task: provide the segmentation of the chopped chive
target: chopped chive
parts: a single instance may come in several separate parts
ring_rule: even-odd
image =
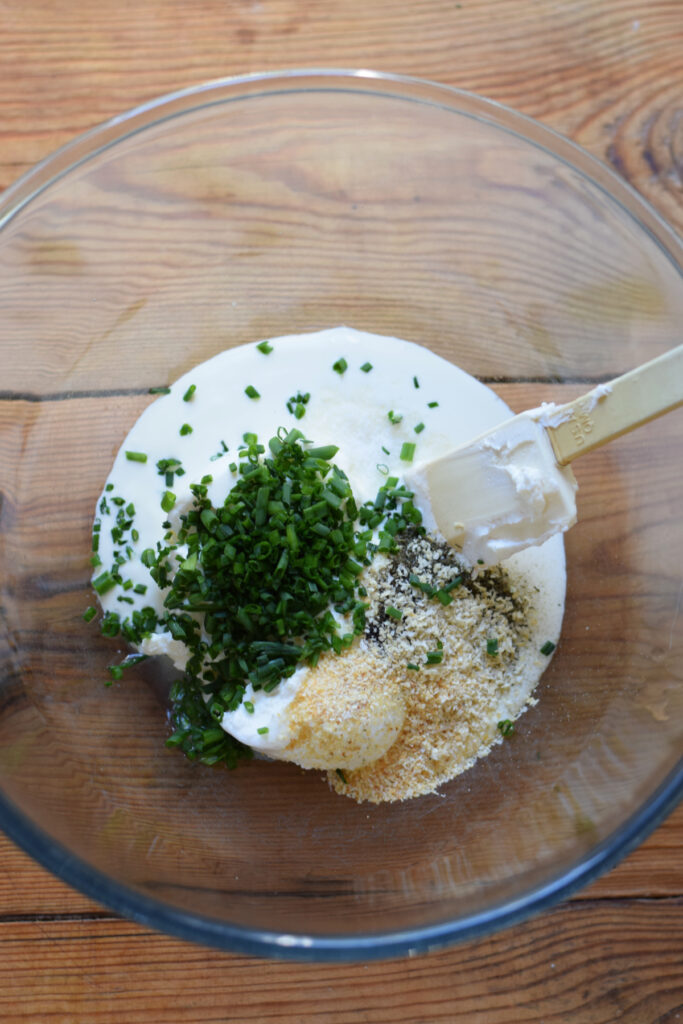
[[[407,670],[416,671],[420,671],[420,666],[413,663],[408,663],[406,666]]]
[[[257,733],[260,735],[264,735],[268,733],[270,729],[266,726],[262,726],[257,729]]]
[[[127,460],[132,462],[145,463],[147,462],[148,457],[146,453],[139,452],[133,451],[126,451],[125,454]]]
[[[334,363],[332,367],[334,371],[338,373],[340,376],[344,374],[348,367],[348,364],[345,358],[341,357]]]
[[[365,373],[369,373],[373,368],[372,364],[369,362],[365,362],[362,366],[361,364],[360,370]]]
[[[83,614],[83,618],[86,622],[90,622],[97,614],[97,609],[93,606],[89,606]]]
[[[114,483],[108,483],[105,488],[105,491],[109,492],[113,491],[114,487]]]
[[[387,605],[385,608],[386,615],[395,620],[399,622],[402,618],[402,612],[391,605]]]
[[[166,395],[171,393],[171,387],[151,387],[148,393],[154,395]]]
[[[254,386],[250,384],[245,389],[245,393],[249,398],[254,400],[261,398],[260,394]]]
[[[144,584],[139,583],[134,586],[134,593],[144,595],[147,591],[148,587]]]
[[[181,476],[184,472],[180,460],[174,457],[160,459],[156,464],[157,472],[162,476],[170,472]]]
[[[266,355],[270,354],[273,350],[273,346],[266,340],[264,340],[256,345],[257,350]]]
[[[404,415],[396,413],[392,410],[387,413],[389,421],[394,425],[398,425],[402,420]]]
[[[119,665],[112,665],[108,667],[109,671],[113,680],[121,680],[123,676],[123,667]]]
[[[555,649],[557,645],[552,642],[548,641],[540,648],[540,653],[548,657]]]
[[[253,714],[255,709],[254,708],[254,704],[248,700],[244,700],[243,705],[245,709],[248,713]],[[267,354],[269,353],[264,353]]]
[[[348,784],[344,772],[339,768],[335,769],[337,775],[344,784]]]
[[[503,736],[505,737],[509,736],[514,733],[515,727],[513,722],[509,719],[505,719],[498,722],[497,727]]]
[[[180,428],[179,432],[180,436],[186,436],[192,433],[193,429],[191,425],[185,422]]]
[[[439,649],[435,650],[426,652],[426,665],[434,665],[441,664],[443,660],[443,649]]]
[[[431,408],[435,408],[439,406],[439,405],[438,401],[432,401],[428,403],[428,407]]]
[[[168,512],[172,510],[176,502],[176,495],[167,489],[163,494],[160,505],[163,511]]]
[[[447,606],[452,603],[454,599],[451,594],[444,589],[439,589],[435,596],[443,606]]]
[[[388,475],[389,469],[387,465],[383,463],[379,463],[375,466],[379,472],[384,475]]]
[[[329,461],[337,454],[339,450],[338,446],[332,445],[327,445],[325,446],[315,447],[308,450],[307,455],[316,459],[320,459],[324,461]]]
[[[368,594],[361,584],[363,569],[377,550],[396,551],[398,534],[413,524],[411,494],[395,477],[384,477],[376,501],[357,506],[347,476],[330,462],[339,450],[333,445],[314,446],[300,430],[281,427],[266,445],[253,433],[245,433],[233,466],[237,473],[225,503],[214,506],[207,494],[207,477],[191,485],[194,502],[180,518],[177,530],[138,555],[164,596],[163,611],[156,615],[138,600],[126,619],[122,611],[115,630],[134,643],[160,627],[187,646],[191,655],[189,671],[176,683],[171,698],[172,745],[206,764],[234,763],[241,750],[229,736],[215,728],[222,715],[241,706],[245,681],[267,694],[303,664],[314,666],[325,650],[340,654],[365,632],[369,604],[360,600]],[[350,617],[353,631],[347,632],[331,610]],[[386,618],[400,617],[399,609],[388,609]],[[176,467],[164,464],[162,478]],[[201,632],[195,616],[203,613]]]
[[[188,402],[192,399],[194,394],[196,391],[196,385],[193,384],[188,387],[187,391],[183,394],[183,401]]]
[[[478,560],[477,558],[477,564],[480,565],[484,565],[484,559],[479,558]]]
[[[322,498],[329,504],[336,508],[340,508],[343,500],[329,488],[324,488],[321,493]]]
[[[415,388],[419,390],[420,385],[417,376],[413,376],[413,383]]]
[[[390,451],[385,447],[383,445],[381,449],[386,455],[390,455]]]
[[[499,643],[498,638],[488,638],[487,641],[487,645],[486,649],[489,656],[497,656],[499,652],[498,647]]]
[[[101,626],[101,631],[103,635],[110,637],[116,636],[119,632],[120,628],[120,618],[117,613],[109,611],[105,613]]]
[[[417,444],[409,442],[404,442],[401,449],[399,458],[404,461],[411,462],[414,456]]]
[[[420,434],[425,428],[425,423],[421,422],[414,427],[414,431],[416,434]]]
[[[295,416],[295,418],[300,419],[304,416],[306,410],[305,408],[310,399],[310,392],[303,393],[299,391],[297,394],[292,396],[287,400],[286,405],[289,412]]]
[[[116,581],[111,572],[105,571],[92,581],[92,588],[100,595],[102,595],[110,590],[116,585]]]
[[[131,531],[131,538],[134,543],[138,541],[139,539],[139,532],[137,529],[133,528]]]

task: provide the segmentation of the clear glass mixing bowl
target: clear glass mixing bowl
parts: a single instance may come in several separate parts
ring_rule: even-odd
[[[94,504],[119,443],[150,397],[147,392],[228,346],[281,334],[345,324],[420,342],[492,385],[517,411],[546,399],[568,398],[679,343],[683,311],[683,249],[654,212],[601,164],[542,126],[488,101],[434,84],[366,72],[307,72],[229,80],[178,93],[111,121],[56,153],[7,191],[0,201],[0,483],[0,826],[55,874],[123,914],[177,935],[230,950],[318,959],[385,957],[434,947],[501,927],[551,904],[611,865],[659,822],[681,792],[683,494],[681,413],[674,413],[578,462],[580,523],[567,535],[568,597],[562,643],[513,739],[435,795],[395,805],[359,805],[331,793],[318,774],[258,761],[231,772],[197,767],[165,747],[166,717],[140,670],[108,690],[104,685],[114,645],[81,620],[89,595],[90,527]]]

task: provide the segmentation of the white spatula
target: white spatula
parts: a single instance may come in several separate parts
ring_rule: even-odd
[[[472,564],[492,565],[527,547],[540,544],[554,534],[566,530],[576,522],[576,481],[569,463],[577,457],[683,404],[683,346],[678,347],[562,406],[546,405],[520,414],[435,461],[418,466],[406,476],[406,483],[414,490],[423,510],[425,525],[434,528]]]

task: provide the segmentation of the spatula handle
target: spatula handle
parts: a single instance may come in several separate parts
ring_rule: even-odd
[[[683,404],[683,349],[682,345],[615,379],[606,385],[600,385],[579,398],[558,408],[551,418],[558,424],[548,426],[547,430],[559,465],[566,465],[575,458]]]

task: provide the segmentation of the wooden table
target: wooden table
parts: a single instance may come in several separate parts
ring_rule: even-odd
[[[678,0],[425,0],[415,4],[382,0],[62,0],[2,0],[0,14],[0,190],[58,146],[106,118],[167,91],[225,75],[261,70],[309,66],[368,67],[410,74],[469,89],[519,109],[576,140],[630,181],[676,229],[683,232],[683,4]],[[493,938],[413,960],[355,966],[315,966],[259,961],[193,947],[125,922],[53,879],[5,839],[0,840],[0,1018],[6,1022],[97,1024],[239,1021],[413,1024],[462,1021],[469,1024],[683,1022],[683,807],[679,810],[616,870],[558,909]]]

